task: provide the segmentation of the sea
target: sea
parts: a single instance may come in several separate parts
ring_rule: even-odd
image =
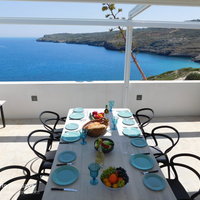
[[[0,81],[81,81],[99,81],[120,80],[124,80],[124,68],[125,56],[124,52],[109,50],[107,50],[103,47],[98,47],[86,45],[61,43],[43,42],[37,42],[35,38],[0,38]],[[189,67],[196,68],[200,68],[200,64],[193,62],[190,58],[164,56],[146,53],[138,53],[136,56],[138,61],[146,76],[151,76],[160,74],[164,72]],[[142,78],[133,62],[131,64],[131,80],[141,80]]]

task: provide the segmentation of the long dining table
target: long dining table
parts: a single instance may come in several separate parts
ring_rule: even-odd
[[[156,161],[148,146],[142,147],[137,147],[132,145],[130,140],[134,139],[123,134],[123,129],[128,126],[123,123],[124,118],[119,116],[119,112],[124,111],[130,112],[130,109],[120,108],[116,108],[109,114],[110,122],[113,116],[118,117],[117,126],[116,130],[112,130],[112,122],[107,129],[107,131],[103,137],[109,138],[113,140],[115,145],[112,152],[105,154],[103,169],[100,169],[99,174],[97,178],[99,183],[95,186],[90,184],[91,177],[88,168],[88,164],[95,162],[96,154],[97,151],[94,148],[94,141],[98,138],[88,137],[86,138],[87,144],[83,145],[81,144],[81,140],[71,143],[60,143],[58,147],[47,184],[44,191],[43,200],[54,200],[56,199],[63,200],[67,199],[72,200],[100,200],[104,199],[109,200],[119,199],[126,200],[174,200],[176,199]],[[165,183],[165,188],[160,191],[155,191],[150,189],[145,186],[143,181],[145,175],[141,173],[142,170],[137,169],[130,164],[130,159],[131,155],[141,154],[142,153],[150,153],[149,156],[153,159],[154,163],[152,170],[159,170],[155,173],[164,179]],[[77,157],[72,166],[76,168],[79,172],[78,179],[74,183],[64,186],[60,186],[54,183],[52,179],[54,171],[58,168],[57,164],[59,163],[58,156],[65,151],[74,151]],[[129,177],[129,181],[123,188],[111,190],[102,183],[100,179],[100,175],[102,171],[110,166],[117,167],[121,167],[125,169]],[[90,120],[89,115],[94,111],[103,112],[105,109],[99,109],[91,108],[89,109],[83,109],[83,117],[80,119],[71,119],[70,117],[76,110],[70,108],[63,130],[63,134],[68,131],[65,127],[70,123],[74,123],[78,124],[78,128],[76,131],[82,131],[82,126]],[[51,190],[51,188],[68,188],[75,189],[78,191],[61,191]],[[136,123],[130,127],[138,128],[138,124]],[[130,117],[135,120],[133,116]]]

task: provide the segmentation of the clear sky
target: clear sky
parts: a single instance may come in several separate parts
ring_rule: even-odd
[[[0,1],[0,17],[29,17],[70,18],[83,18],[104,19],[106,13],[101,11],[102,4],[96,3],[81,3],[41,2]],[[46,34],[67,32],[70,33],[96,32],[103,31],[107,31],[110,27],[92,26],[62,26],[30,25],[4,25],[0,24],[0,37],[40,37]],[[200,7],[190,7],[152,6],[134,19],[141,20],[149,20],[172,21],[182,21],[196,19],[200,19]],[[116,7],[118,8],[122,8],[123,10],[121,17],[127,17],[129,11],[136,5],[122,4],[117,4]]]

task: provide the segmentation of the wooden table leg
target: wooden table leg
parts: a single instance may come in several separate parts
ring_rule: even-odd
[[[7,126],[5,124],[4,112],[3,111],[3,106],[0,106],[1,114],[3,126],[3,127]]]

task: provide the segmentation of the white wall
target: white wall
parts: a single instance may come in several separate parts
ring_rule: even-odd
[[[117,107],[122,107],[123,97],[123,82],[119,81],[108,82],[0,82],[0,100],[5,100],[7,101],[4,107],[4,113],[6,118],[37,118],[42,111],[47,110],[57,111],[61,116],[66,116],[69,108],[78,106],[85,107],[104,107],[107,102],[112,99],[115,100]],[[131,81],[129,93],[129,104],[128,106],[133,112],[138,109],[144,107],[150,107],[154,109],[156,116],[183,116],[200,115],[200,81]],[[35,102],[31,101],[31,95],[37,95],[39,101]],[[136,101],[136,95],[140,93],[143,97],[141,101]]]

